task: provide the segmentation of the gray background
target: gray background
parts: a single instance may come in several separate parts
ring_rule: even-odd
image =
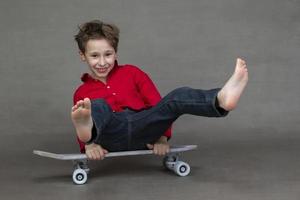
[[[0,199],[83,199],[142,199],[281,199],[300,199],[300,172],[299,149],[300,141],[299,94],[300,74],[299,64],[300,38],[300,0],[266,0],[262,1],[238,0],[187,0],[183,1],[175,0],[145,0],[111,1],[89,0],[84,1],[32,0],[23,1],[11,0],[1,0],[0,5],[1,42],[0,51],[0,88],[1,94],[0,133],[0,174],[2,181],[0,188]],[[199,144],[199,150],[184,155],[185,160],[189,161],[193,170],[190,176],[183,178],[178,177],[161,169],[159,158],[155,156],[113,159],[91,163],[92,173],[88,184],[79,187],[72,184],[70,177],[70,163],[62,162],[35,157],[31,153],[33,149],[39,149],[60,152],[78,152],[74,131],[70,119],[73,92],[80,83],[80,75],[88,69],[79,59],[77,47],[72,37],[77,31],[77,25],[93,19],[99,19],[117,24],[121,31],[119,50],[119,63],[128,63],[137,65],[150,75],[163,95],[178,86],[189,86],[207,89],[215,87],[221,87],[233,71],[236,57],[243,57],[247,62],[250,78],[249,83],[237,109],[226,118],[218,119],[183,116],[174,124],[172,144]]]

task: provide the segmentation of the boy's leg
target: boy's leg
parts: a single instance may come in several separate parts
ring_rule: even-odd
[[[218,106],[217,97],[218,93],[220,89],[205,90],[195,89],[187,87],[182,87],[174,90],[167,95],[155,106],[147,110],[134,114],[129,122],[131,125],[133,134],[132,136],[133,142],[140,146],[147,143],[154,143],[158,138],[162,136],[165,132],[177,118],[184,114],[190,114],[199,116],[212,117],[223,117],[229,112],[223,109]]]
[[[100,145],[105,149],[109,151],[117,151],[126,150],[128,137],[127,138],[128,127],[128,123],[125,112],[118,113],[114,113],[110,107],[105,100],[101,99],[96,99],[91,101],[87,98],[82,101],[79,101],[72,109],[72,120],[76,130],[79,140],[85,143],[94,143]]]
[[[77,104],[73,106],[71,112],[71,118],[74,126],[76,130],[77,135],[79,140],[83,142],[86,142],[90,140],[92,135],[91,132],[92,132],[93,122],[91,115],[91,103],[89,99],[87,98],[83,99],[85,100],[81,100],[76,103]]]
[[[248,80],[248,74],[245,61],[237,59],[235,70],[232,76],[226,83],[222,89],[204,90],[198,90],[186,87],[174,90],[165,97],[154,107],[148,110],[136,114],[133,118],[132,126],[135,131],[135,137],[137,141],[155,142],[181,114],[188,114],[211,117],[218,117],[225,116],[227,113],[235,108],[246,85]]]
[[[85,98],[84,100],[81,100],[76,103],[77,104],[72,107],[71,117],[78,137],[82,142],[86,143],[99,136],[101,131],[104,127],[109,121],[111,117],[112,113],[111,109],[103,99],[98,99],[94,100],[91,102],[89,98]],[[96,133],[92,134],[93,127],[95,131],[96,129]]]

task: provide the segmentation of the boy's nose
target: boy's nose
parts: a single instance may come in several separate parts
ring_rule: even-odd
[[[105,59],[101,58],[100,59],[98,63],[99,66],[105,66],[106,62],[105,63]]]

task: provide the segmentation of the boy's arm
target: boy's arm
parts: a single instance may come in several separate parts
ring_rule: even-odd
[[[152,107],[156,105],[161,99],[161,96],[155,85],[148,75],[144,72],[138,69],[138,73],[135,74],[135,82],[137,86],[137,88],[147,106]],[[169,139],[172,137],[171,127],[163,134]]]

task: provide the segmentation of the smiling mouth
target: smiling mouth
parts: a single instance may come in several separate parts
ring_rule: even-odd
[[[108,67],[99,67],[101,68],[96,68],[97,72],[102,73],[108,72],[106,71],[110,68]]]

